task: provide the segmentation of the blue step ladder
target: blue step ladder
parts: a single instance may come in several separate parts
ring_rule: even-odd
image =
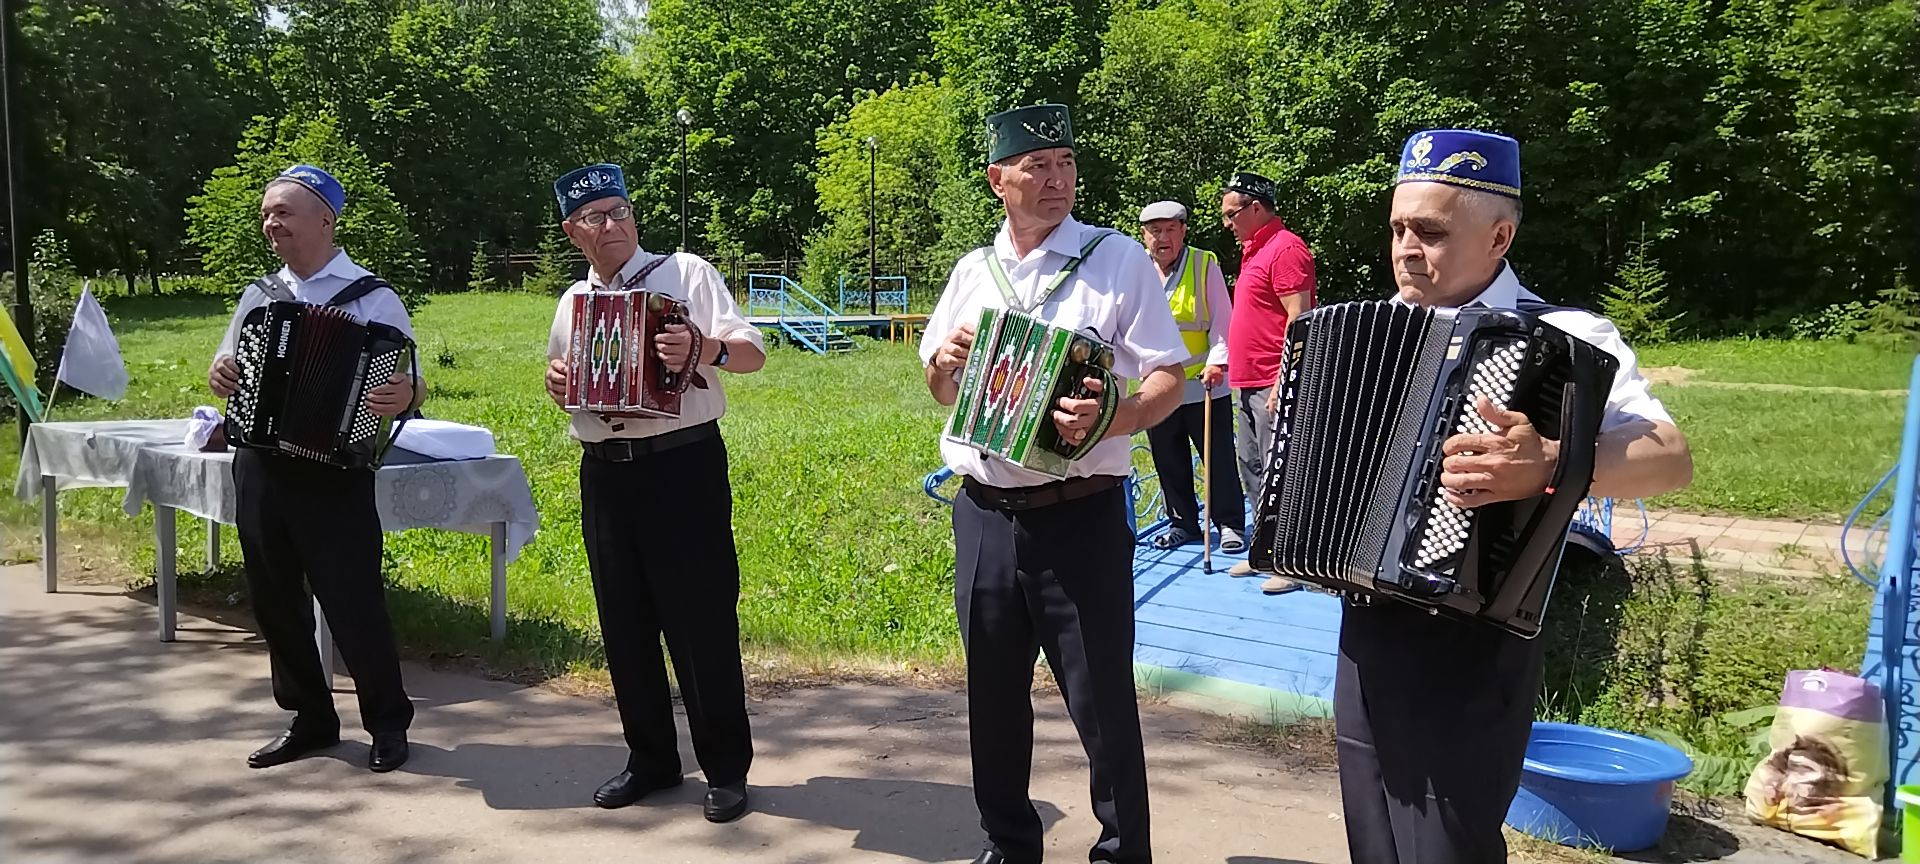
[[[1900,786],[1920,783],[1920,689],[1920,599],[1920,478],[1920,358],[1916,358],[1910,377],[1906,413],[1897,463],[1852,512],[1843,528],[1842,551],[1850,571],[1875,590],[1861,676],[1878,685],[1885,703],[1889,777],[1883,796],[1883,838],[1897,830],[1902,821],[1893,793]],[[1859,519],[1890,481],[1894,484],[1890,510],[1869,529],[1863,546],[1871,551],[1874,535],[1885,532],[1884,559],[1880,562],[1852,562],[1849,540]]]
[[[777,327],[789,340],[817,354],[823,355],[854,350],[857,346],[851,337],[833,326],[834,310],[783,274],[748,274],[748,301],[744,313],[749,316],[774,316]]]

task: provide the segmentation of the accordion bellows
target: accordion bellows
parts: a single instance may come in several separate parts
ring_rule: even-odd
[[[654,349],[654,339],[668,323],[686,323],[687,308],[679,301],[665,294],[635,290],[585,291],[571,295],[572,320],[567,351],[568,373],[565,408],[570,411],[588,411],[606,416],[679,418],[684,394],[692,382],[703,341],[697,330],[690,329],[693,339],[685,369],[667,369]]]
[[[1568,527],[1591,483],[1596,439],[1617,362],[1604,351],[1545,323],[1530,312],[1478,308],[1425,309],[1388,302],[1359,302],[1320,307],[1301,316],[1287,328],[1275,431],[1265,482],[1256,499],[1251,565],[1358,598],[1388,597],[1486,623],[1528,638],[1538,633]],[[1443,499],[1440,484],[1444,442],[1455,434],[1491,431],[1474,407],[1479,396],[1526,415],[1543,437],[1559,442],[1560,460],[1547,490],[1532,498],[1461,510]]]
[[[240,385],[227,402],[226,437],[233,446],[279,451],[314,461],[346,468],[378,467],[391,442],[393,419],[377,415],[366,406],[367,393],[385,383],[392,374],[412,374],[414,342],[397,328],[377,322],[364,322],[338,308],[277,300],[254,309],[243,320],[236,342],[235,358],[240,370]]]
[[[943,437],[1056,479],[1065,479],[1073,462],[1089,453],[1105,436],[1122,394],[1112,371],[1113,349],[1094,336],[1054,326],[1026,314],[1000,309],[982,309],[955,403]],[[1100,399],[1098,420],[1081,443],[1073,446],[1061,438],[1051,415],[1062,397]],[[1102,393],[1095,397],[1083,382],[1090,377],[1102,382]]]

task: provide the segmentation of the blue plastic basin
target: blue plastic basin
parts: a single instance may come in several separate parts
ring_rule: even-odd
[[[1564,845],[1593,847],[1624,852],[1654,847],[1666,829],[1674,783],[1692,770],[1691,760],[1681,751],[1657,741],[1612,730],[1570,724],[1535,722],[1527,749],[1520,789],[1509,807],[1506,823],[1514,829]]]

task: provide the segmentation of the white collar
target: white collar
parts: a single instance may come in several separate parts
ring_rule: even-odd
[[[1506,260],[1502,259],[1500,271],[1489,285],[1473,298],[1455,308],[1462,308],[1476,305],[1488,308],[1509,310],[1516,309],[1522,295],[1534,296],[1521,285],[1514,270]],[[1413,306],[1397,293],[1391,298],[1393,302]]]
[[[635,251],[616,273],[615,284],[610,286],[599,277],[597,270],[589,266],[587,276],[587,281],[590,288],[597,290],[611,287],[618,288],[655,257],[643,248],[637,246]]]
[[[1055,227],[1039,245],[1035,251],[1056,253],[1068,258],[1079,257],[1085,242],[1085,226],[1070,214]],[[994,240],[994,252],[1004,261],[1018,263],[1024,259],[1015,251],[1011,238],[1009,221],[1004,218]]]

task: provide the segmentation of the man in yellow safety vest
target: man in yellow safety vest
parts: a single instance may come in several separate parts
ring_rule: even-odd
[[[1160,201],[1144,207],[1140,214],[1144,244],[1156,266],[1187,351],[1183,406],[1147,432],[1155,469],[1159,478],[1170,525],[1152,541],[1155,548],[1166,549],[1211,539],[1203,538],[1195,490],[1191,449],[1204,447],[1206,412],[1211,412],[1212,451],[1231,461],[1235,443],[1231,391],[1225,386],[1227,339],[1233,307],[1216,254],[1186,245],[1188,209],[1176,201]],[[1227,553],[1244,552],[1245,499],[1236,467],[1230,461],[1225,470],[1211,472],[1208,490],[1211,522],[1220,527],[1220,551]]]

